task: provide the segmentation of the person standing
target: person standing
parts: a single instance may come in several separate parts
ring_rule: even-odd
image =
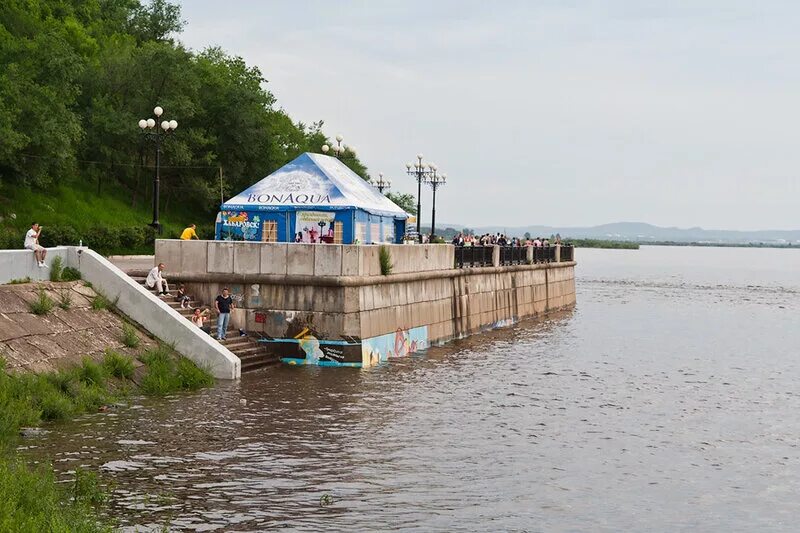
[[[225,287],[215,300],[215,307],[218,314],[217,325],[217,340],[226,340],[226,333],[230,317],[231,311],[235,306],[229,292],[229,288]]]
[[[42,230],[42,227],[37,223],[33,223],[25,235],[24,248],[34,251],[35,258],[39,267],[46,267],[45,260],[47,250],[43,247],[39,245],[38,240]]]
[[[145,281],[146,286],[151,289],[155,289],[157,295],[165,295],[169,292],[167,281],[162,277],[162,272],[165,268],[164,263],[160,263],[149,271],[148,275]]]
[[[183,230],[180,236],[180,240],[191,240],[192,238],[200,240],[196,233],[196,224],[191,224]]]

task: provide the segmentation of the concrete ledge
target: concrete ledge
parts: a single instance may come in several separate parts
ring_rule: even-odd
[[[20,279],[29,278],[33,281],[40,281],[49,280],[50,273],[50,269],[38,267],[34,255],[33,251],[25,249],[17,250],[4,250],[0,251],[0,284],[4,284],[15,279]],[[46,265],[51,265],[54,257],[62,257],[63,266],[69,266],[67,262],[68,247],[55,247],[47,249]]]
[[[173,273],[167,279],[183,282],[240,284],[253,283],[281,284],[288,285],[353,287],[446,278],[455,278],[486,274],[494,274],[559,269],[573,267],[578,263],[574,262],[542,263],[530,265],[513,265],[497,267],[483,267],[428,271],[398,274],[365,276],[325,276],[303,275],[247,274],[221,273],[204,273],[200,274],[190,273]]]
[[[68,265],[77,268],[85,280],[90,282],[96,290],[112,301],[120,312],[128,316],[158,338],[172,345],[178,352],[199,365],[207,368],[218,379],[238,379],[241,375],[241,364],[239,359],[230,351],[194,326],[175,310],[148,291],[103,257],[88,248],[68,247]]]

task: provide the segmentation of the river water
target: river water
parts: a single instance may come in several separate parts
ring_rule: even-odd
[[[793,531],[798,529],[800,484],[800,250],[645,247],[638,251],[578,250],[578,305],[571,311],[462,340],[370,370],[276,367],[236,383],[222,383],[207,391],[159,400],[133,398],[130,407],[84,416],[25,443],[24,455],[52,461],[65,480],[77,465],[99,470],[113,489],[111,511],[126,531],[148,531],[168,522],[173,530],[258,531],[273,528],[307,531],[403,530],[408,531]]]

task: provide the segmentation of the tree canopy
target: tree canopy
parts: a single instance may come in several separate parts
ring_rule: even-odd
[[[8,187],[50,188],[72,183],[91,184],[98,194],[115,193],[130,199],[132,206],[149,200],[154,151],[139,135],[138,119],[151,117],[155,104],[165,108],[164,116],[180,123],[176,133],[165,143],[162,164],[162,210],[166,213],[171,202],[192,206],[201,213],[213,213],[220,202],[220,168],[225,196],[239,191],[305,151],[318,151],[327,140],[320,121],[310,124],[296,123],[277,103],[261,70],[217,47],[193,52],[176,40],[185,24],[181,17],[180,7],[165,0],[142,3],[137,0],[4,0],[0,5],[0,191]],[[344,162],[367,180],[367,169],[356,157]]]

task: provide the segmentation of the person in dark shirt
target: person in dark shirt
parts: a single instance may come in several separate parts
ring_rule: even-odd
[[[218,314],[217,325],[217,340],[225,340],[227,328],[229,323],[231,310],[235,307],[234,303],[229,293],[229,289],[226,287],[222,289],[222,294],[217,296],[215,300],[215,307]]]

